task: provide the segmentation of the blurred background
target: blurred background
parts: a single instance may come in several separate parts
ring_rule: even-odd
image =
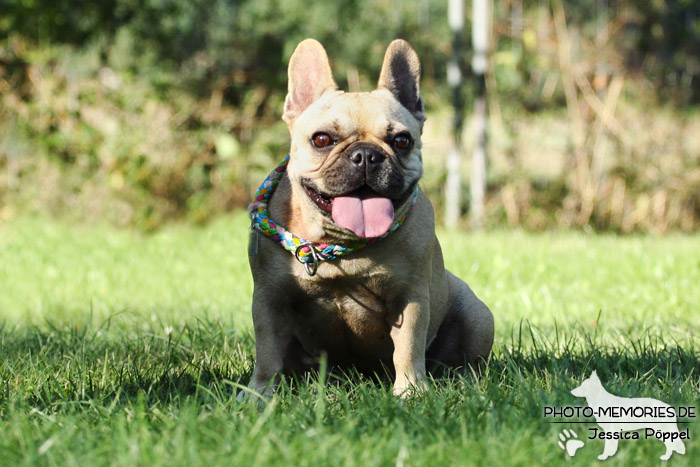
[[[396,37],[407,39],[419,54],[423,64],[422,92],[428,115],[423,141],[426,170],[423,186],[440,213],[444,208],[445,158],[450,146],[453,110],[446,72],[454,38],[448,22],[448,0],[342,0],[336,1],[206,0],[0,0],[0,223],[31,212],[88,222],[106,222],[150,231],[176,219],[202,224],[225,212],[245,207],[259,183],[288,150],[289,134],[280,118],[286,89],[286,63],[299,40],[313,36],[326,46],[338,85],[353,91],[374,89],[386,46]],[[700,3],[696,0],[647,1],[609,0],[493,0],[489,16],[489,60],[485,83],[488,106],[487,177],[485,208],[486,227],[519,226],[534,230],[569,228],[619,232],[694,231],[700,227]],[[470,156],[475,140],[471,115],[475,90],[470,67],[471,1],[465,1],[464,107],[462,180],[469,180]],[[469,188],[464,184],[461,211],[469,213]]]

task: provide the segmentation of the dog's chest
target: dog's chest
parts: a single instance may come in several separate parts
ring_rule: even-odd
[[[373,277],[360,280],[356,277],[343,277],[303,284],[303,298],[294,305],[297,336],[307,350],[316,353],[323,351],[328,352],[330,357],[342,359],[366,356],[391,356],[393,345],[390,337],[391,321],[393,315],[391,294],[386,279],[379,274]]]

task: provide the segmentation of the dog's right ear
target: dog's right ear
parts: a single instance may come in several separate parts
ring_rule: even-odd
[[[290,123],[329,89],[336,90],[337,86],[333,79],[331,70],[326,52],[322,45],[314,39],[306,39],[297,46],[290,60],[288,70],[288,93],[286,97],[283,116],[285,122]]]

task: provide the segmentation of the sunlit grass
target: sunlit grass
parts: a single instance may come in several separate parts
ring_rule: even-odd
[[[70,226],[40,219],[22,219],[0,228],[0,352],[0,464],[161,465],[244,464],[359,465],[520,464],[564,463],[566,456],[555,444],[562,425],[552,425],[542,418],[543,406],[584,404],[568,391],[595,368],[607,389],[616,394],[656,397],[674,404],[698,405],[700,358],[697,335],[700,329],[700,236],[622,237],[564,233],[499,232],[474,234],[439,232],[448,267],[466,280],[495,313],[497,332],[494,354],[482,380],[460,378],[437,381],[429,394],[402,404],[391,395],[390,381],[374,382],[353,374],[333,377],[328,385],[315,378],[288,383],[264,410],[235,402],[238,385],[247,382],[254,358],[249,307],[252,285],[246,259],[247,221],[241,212],[203,228],[172,226],[151,236],[103,227]],[[664,452],[660,441],[621,442],[618,453],[608,463],[653,462]],[[576,425],[586,444],[572,460],[588,466],[602,450],[603,441],[587,441],[585,425]],[[673,456],[673,464],[692,464],[700,453],[697,424],[691,424],[686,456]]]

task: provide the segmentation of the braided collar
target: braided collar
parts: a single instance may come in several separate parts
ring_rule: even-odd
[[[289,154],[266,178],[255,193],[253,201],[248,208],[251,219],[251,236],[259,232],[271,238],[286,250],[293,254],[300,263],[304,264],[307,273],[311,276],[315,274],[320,261],[332,260],[340,256],[344,256],[367,246],[378,242],[388,236],[400,227],[414,207],[418,193],[418,186],[414,191],[410,208],[398,221],[394,222],[388,231],[380,237],[372,238],[362,238],[346,244],[333,244],[308,242],[298,237],[273,221],[269,216],[268,205],[271,196],[286,170],[290,158]]]

